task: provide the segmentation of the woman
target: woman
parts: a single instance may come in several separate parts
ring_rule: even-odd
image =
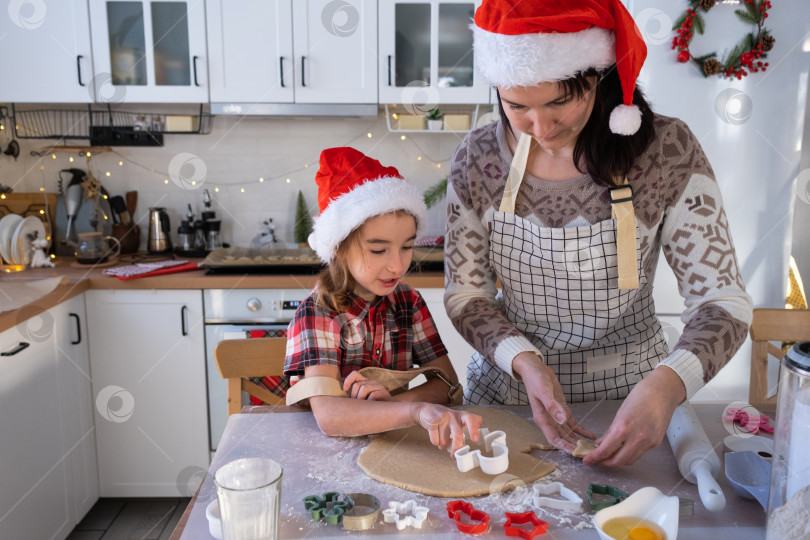
[[[574,10],[569,2],[513,2],[483,0],[473,23],[477,69],[498,91],[502,120],[469,133],[453,157],[448,193],[445,306],[456,328],[479,352],[470,360],[466,401],[477,403],[531,404],[534,419],[552,444],[570,452],[580,437],[597,438],[572,417],[566,403],[626,398],[612,423],[585,464],[629,465],[662,440],[675,408],[717,374],[746,338],[752,307],[741,280],[717,183],[699,144],[683,122],[654,114],[634,84],[647,52],[636,26],[620,1],[580,0]],[[670,352],[654,310],[651,288],[661,248],[676,275],[685,301],[684,333]],[[503,295],[497,296],[496,279],[500,279]]]

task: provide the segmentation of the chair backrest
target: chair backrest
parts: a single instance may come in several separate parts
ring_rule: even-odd
[[[249,377],[282,376],[283,372],[286,350],[286,337],[272,338],[221,340],[214,349],[214,357],[221,376],[228,381],[228,414],[240,413],[242,405],[241,399],[243,391],[271,405],[284,405],[285,401],[266,389],[243,378]]]
[[[749,401],[754,407],[775,406],[776,402],[776,394],[768,398],[768,360],[770,355],[781,361],[786,353],[770,341],[789,342],[794,342],[810,340],[810,310],[784,309],[754,309],[753,318],[750,328],[750,334],[752,342],[749,393]]]

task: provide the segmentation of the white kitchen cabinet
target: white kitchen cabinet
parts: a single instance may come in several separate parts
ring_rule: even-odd
[[[66,462],[60,440],[60,422],[59,381],[55,354],[54,317],[52,311],[45,311],[0,334],[0,446],[0,538],[65,539],[75,525],[74,517],[70,512],[67,493]]]
[[[89,337],[99,471],[100,493],[101,497],[176,497],[187,490],[184,474],[207,469],[209,464],[202,295],[200,290],[92,290],[87,292],[88,325],[92,330]]]
[[[53,308],[56,348],[56,366],[59,383],[59,409],[63,454],[65,458],[67,477],[67,494],[70,511],[76,524],[87,514],[99,497],[98,469],[96,447],[88,340],[88,331],[84,293]]]
[[[0,85],[0,102],[58,102],[91,103],[94,99],[92,83],[93,63],[89,26],[88,6],[86,0],[61,0],[57,2],[5,2],[3,16],[0,16],[0,38],[3,44],[3,52],[0,56],[0,72],[4,81]]]
[[[200,103],[209,101],[208,89],[205,8],[204,0],[167,1],[153,0],[89,0],[90,14],[90,30],[94,55],[94,81],[97,102],[124,103]]]
[[[399,103],[417,108],[417,112],[426,113],[428,108],[445,103],[488,103],[490,99],[488,86],[474,69],[473,52],[473,36],[469,26],[475,10],[482,0],[396,0],[379,3],[379,101],[385,103]]]
[[[225,105],[245,103],[360,104],[377,102],[377,2],[370,0],[207,0],[211,102]]]

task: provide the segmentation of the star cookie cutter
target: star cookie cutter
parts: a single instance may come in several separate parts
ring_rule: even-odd
[[[532,502],[534,507],[542,507],[571,512],[577,512],[581,511],[583,499],[570,489],[565,487],[561,482],[552,482],[544,484],[534,484]],[[553,495],[558,493],[563,499],[543,496],[546,495]]]
[[[617,504],[630,496],[625,492],[613,486],[599,484],[589,483],[587,490],[587,496],[589,504],[594,511],[598,511]],[[607,496],[599,501],[594,499],[594,494]]]
[[[424,506],[418,506],[415,500],[410,500],[403,502],[393,501],[389,502],[389,508],[382,511],[384,522],[389,523],[395,523],[398,530],[402,530],[407,527],[410,526],[416,529],[421,529],[423,523],[427,518],[429,508]]]
[[[310,512],[313,520],[319,522],[322,518],[327,524],[336,525],[341,522],[343,514],[352,508],[353,504],[351,499],[344,497],[343,500],[339,500],[341,494],[337,492],[326,492],[320,497],[313,495],[306,496],[303,500],[306,511]]]
[[[480,534],[487,530],[490,520],[490,516],[484,512],[475,509],[472,504],[461,500],[447,502],[446,507],[448,513],[448,517],[454,520],[459,531],[466,534]],[[479,523],[462,523],[461,513],[467,514],[470,520]]]
[[[503,526],[507,536],[517,536],[526,540],[530,540],[538,535],[545,534],[549,523],[543,520],[539,519],[533,511],[522,513],[505,513],[506,521]],[[514,525],[526,524],[530,523],[534,526],[531,530],[518,527]]]
[[[467,472],[479,466],[485,474],[495,475],[500,474],[506,471],[509,465],[508,454],[508,448],[506,444],[506,433],[500,430],[490,433],[487,428],[479,428],[479,441],[483,441],[487,452],[492,452],[492,457],[484,456],[480,450],[470,451],[470,445],[466,445],[458,449],[454,454],[459,471]]]

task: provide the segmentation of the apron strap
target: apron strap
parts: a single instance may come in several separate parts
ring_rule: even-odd
[[[515,203],[518,192],[524,176],[528,158],[532,137],[525,133],[521,133],[514,155],[505,187],[499,211],[505,213],[514,213]]]
[[[632,186],[628,184],[625,176],[623,185],[609,189],[611,201],[612,217],[617,222],[616,231],[618,278],[618,290],[628,290],[639,289],[639,278],[637,268],[636,243],[636,220],[632,203],[634,195]]]

